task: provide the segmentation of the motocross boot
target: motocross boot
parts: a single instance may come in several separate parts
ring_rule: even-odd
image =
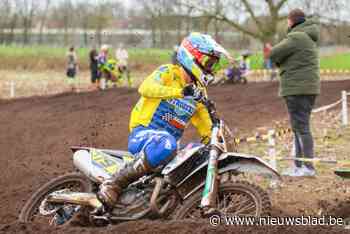
[[[123,168],[117,172],[109,179],[105,181],[100,185],[100,189],[97,193],[97,198],[104,205],[94,212],[96,214],[103,213],[111,211],[118,200],[121,194],[123,189],[124,189],[131,183],[137,180],[148,173],[152,172],[152,169],[143,154],[143,156],[128,164]]]

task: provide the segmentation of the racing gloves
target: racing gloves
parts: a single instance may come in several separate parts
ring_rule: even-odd
[[[182,91],[184,97],[191,97],[195,100],[197,101],[201,101],[202,100],[204,96],[202,91],[198,87],[193,84],[188,84],[190,85],[185,86]]]

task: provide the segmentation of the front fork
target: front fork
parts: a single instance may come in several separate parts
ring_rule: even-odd
[[[215,210],[217,203],[216,205],[219,184],[218,173],[218,162],[219,152],[213,144],[212,146],[209,155],[209,160],[208,164],[207,173],[204,190],[202,194],[201,206],[204,210],[214,208]]]

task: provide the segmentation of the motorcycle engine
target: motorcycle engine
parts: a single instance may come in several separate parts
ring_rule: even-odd
[[[129,188],[124,190],[120,198],[119,203],[126,206],[133,204],[135,204],[137,200],[144,196],[144,191],[136,188],[135,187],[131,187]]]
[[[168,181],[170,181],[170,184],[175,184],[175,185],[179,183],[187,176],[199,166],[207,160],[208,156],[208,152],[203,149],[197,152],[190,157],[184,162],[180,165],[174,170],[172,171],[167,175]]]

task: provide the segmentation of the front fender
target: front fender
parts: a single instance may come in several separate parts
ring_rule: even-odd
[[[219,174],[229,171],[233,171],[245,173],[245,172],[261,174],[266,174],[274,176],[281,180],[281,177],[279,173],[265,161],[258,157],[239,153],[230,152],[224,153],[219,156],[218,163]],[[178,185],[179,186],[185,182],[194,175],[202,170],[207,168],[208,160],[205,161],[181,181]]]
[[[248,173],[267,174],[279,178],[277,179],[281,179],[279,172],[262,159],[258,157],[239,153],[229,152],[230,153],[225,153],[219,156],[219,164],[224,165],[221,167],[219,167],[219,174],[221,174],[228,171],[235,171],[244,173]],[[221,163],[221,162],[225,162],[226,163]]]
[[[246,173],[252,173],[269,175],[275,178],[281,179],[280,174],[265,161],[258,157],[239,153],[230,152],[220,155],[218,165],[218,175],[223,174],[230,171],[237,173],[237,172]],[[177,187],[181,187],[181,185],[188,184],[193,184],[192,181],[195,178],[201,178],[202,181],[191,189],[187,190],[186,194],[182,199],[186,199],[194,193],[203,187],[205,182],[205,178],[208,162],[208,160],[198,167],[177,185]]]

